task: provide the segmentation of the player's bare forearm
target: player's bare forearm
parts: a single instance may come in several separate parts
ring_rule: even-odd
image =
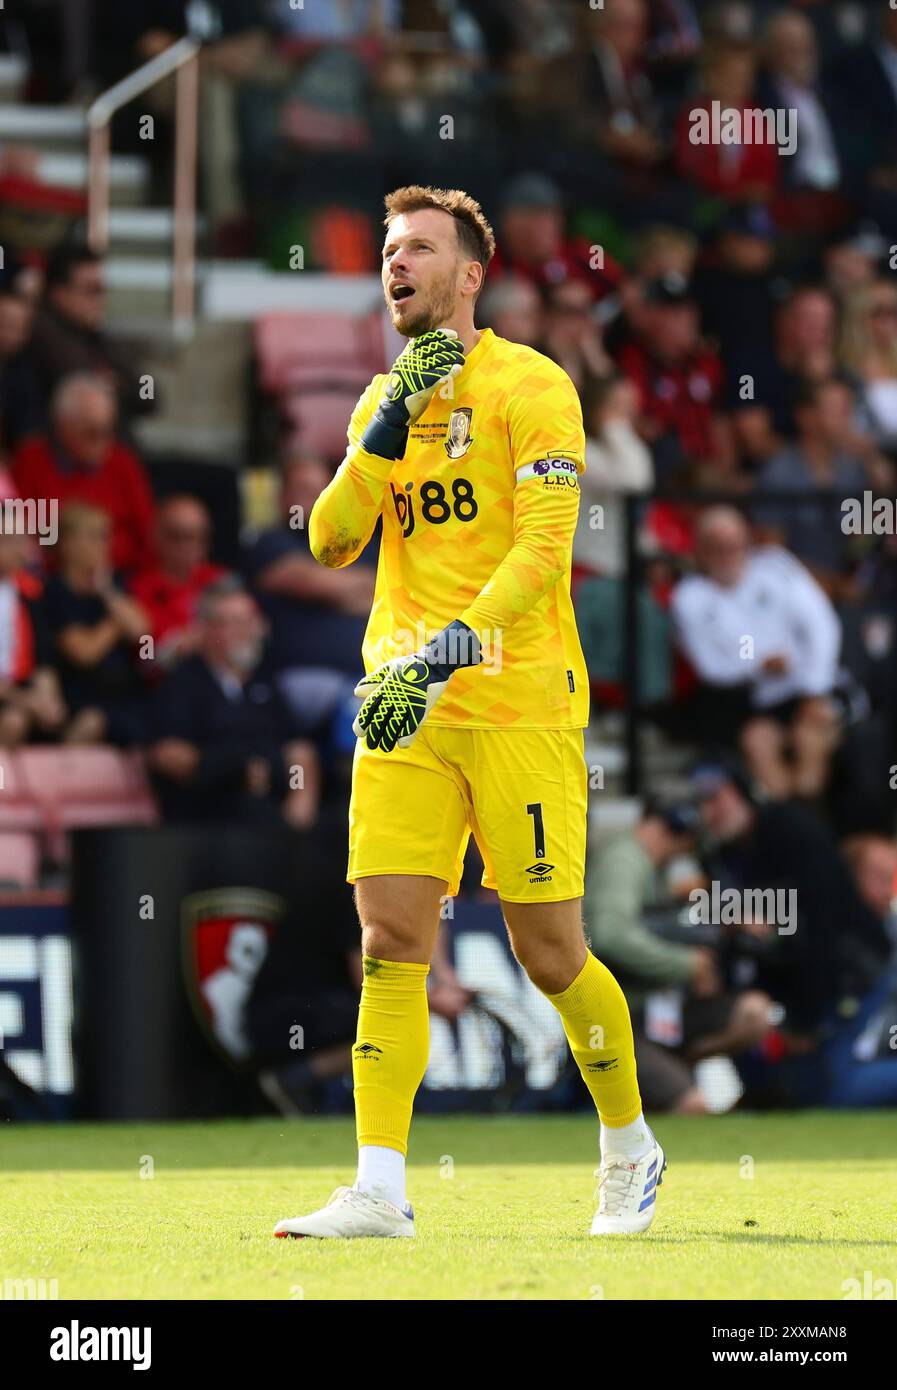
[[[351,449],[332,480],[315,502],[309,521],[309,542],[313,556],[324,566],[334,569],[342,568],[354,562],[362,552],[370,539],[380,513],[383,497],[394,462],[390,460],[367,454],[358,449]]]

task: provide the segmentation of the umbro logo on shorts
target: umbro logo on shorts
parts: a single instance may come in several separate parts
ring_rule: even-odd
[[[530,882],[539,882],[548,881],[555,866],[552,864],[540,860],[527,868],[526,872],[531,875]]]

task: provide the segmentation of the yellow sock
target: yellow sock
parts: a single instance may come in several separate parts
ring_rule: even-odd
[[[386,961],[364,956],[363,965],[364,975],[358,1021],[357,1041],[353,1049],[353,1073],[358,1145],[380,1145],[406,1153],[414,1097],[426,1070],[429,1047],[429,1018],[426,985],[429,965]]]
[[[624,994],[611,972],[589,952],[582,971],[564,992],[545,995],[559,1012],[572,1053],[595,1104],[602,1123],[610,1128],[619,1128],[636,1121],[642,1109],[637,1080],[633,1038],[629,1011]]]

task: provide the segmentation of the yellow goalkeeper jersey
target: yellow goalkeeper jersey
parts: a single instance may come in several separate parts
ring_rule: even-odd
[[[487,328],[467,355],[461,374],[438,390],[410,432],[404,458],[395,462],[370,455],[361,446],[361,437],[381,395],[386,376],[376,376],[352,412],[347,457],[315,505],[310,522],[311,551],[326,564],[339,567],[355,560],[370,538],[378,515],[382,515],[382,540],[373,605],[363,644],[363,661],[368,673],[392,657],[413,653],[455,618],[464,621],[480,638],[484,660],[479,666],[457,670],[427,719],[432,724],[473,728],[579,728],[588,724],[588,680],[570,597],[571,554],[580,498],[578,475],[584,470],[584,439],[581,406],[572,382],[561,368],[534,349],[502,339]]]

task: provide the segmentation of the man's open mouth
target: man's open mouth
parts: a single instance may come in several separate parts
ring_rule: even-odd
[[[409,284],[397,283],[391,288],[390,295],[393,302],[399,302],[408,298],[414,295],[415,291]]]

